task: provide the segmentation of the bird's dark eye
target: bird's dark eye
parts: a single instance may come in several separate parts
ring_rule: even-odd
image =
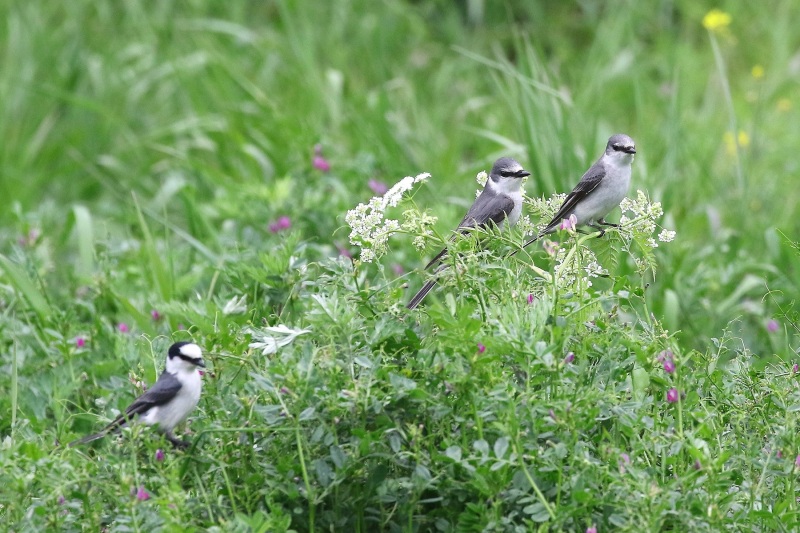
[[[504,171],[506,170],[500,172],[501,176],[505,177],[509,177],[513,175],[513,173],[508,171]]]
[[[616,151],[621,151],[623,148],[623,146],[619,144],[615,144],[611,146]]]

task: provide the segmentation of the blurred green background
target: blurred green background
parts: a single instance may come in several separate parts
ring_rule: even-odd
[[[225,221],[260,230],[276,216],[288,215],[305,240],[328,245],[345,209],[369,197],[368,179],[392,183],[403,176],[429,170],[434,180],[416,199],[440,218],[442,230],[454,224],[470,200],[473,176],[501,154],[516,156],[534,173],[526,189],[531,196],[567,192],[600,152],[609,133],[628,132],[638,143],[633,184],[665,204],[666,226],[678,230],[678,240],[664,250],[654,298],[656,312],[694,341],[713,335],[733,318],[748,317],[755,324],[776,311],[770,300],[761,301],[768,287],[796,292],[798,266],[779,231],[794,240],[798,231],[796,146],[800,140],[798,100],[800,10],[785,0],[755,3],[671,1],[488,2],[400,1],[286,2],[8,2],[3,4],[0,130],[0,203],[5,252],[32,229],[48,239],[51,262],[47,275],[63,276],[75,266],[74,204],[90,211],[95,237],[111,248],[122,245],[137,220],[133,197],[148,211],[216,250]],[[701,24],[710,8],[721,8],[733,21],[712,33]],[[312,149],[318,142],[333,168],[328,174],[311,169]],[[418,266],[419,257],[401,252],[395,257],[408,269]],[[336,241],[346,243],[346,232],[339,230]]]

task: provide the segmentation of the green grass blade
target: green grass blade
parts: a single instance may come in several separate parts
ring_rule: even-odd
[[[154,285],[157,289],[160,296],[163,301],[171,301],[173,290],[172,278],[166,264],[162,260],[146,221],[142,210],[139,204],[136,194],[134,193],[133,198],[140,227],[144,240],[142,245],[144,265],[146,271],[150,271]]]
[[[4,255],[0,254],[0,267],[4,272],[10,283],[18,294],[22,296],[25,300],[41,319],[45,319],[51,315],[52,311],[50,305],[37,288],[32,280],[15,264]]]
[[[76,269],[79,276],[84,279],[89,279],[93,274],[95,270],[94,253],[94,239],[92,219],[90,212],[86,207],[79,205],[73,206],[73,214],[75,222],[75,230],[78,249],[78,264]]]

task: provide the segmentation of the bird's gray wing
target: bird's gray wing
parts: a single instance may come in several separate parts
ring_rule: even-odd
[[[560,224],[563,219],[568,217],[570,212],[574,210],[575,206],[593,192],[599,186],[606,174],[604,167],[599,161],[588,169],[579,182],[567,197],[551,221],[539,234],[539,236],[548,233]]]
[[[459,225],[459,229],[464,233],[467,229],[486,226],[490,220],[498,225],[503,221],[514,208],[514,202],[508,195],[498,195],[489,190],[485,190],[472,206]]]
[[[134,401],[125,411],[126,419],[134,415],[143,413],[155,406],[162,405],[173,399],[182,387],[181,382],[171,373],[164,371],[153,386],[146,392]]]
[[[162,405],[174,398],[182,386],[179,380],[173,375],[164,371],[154,385],[146,392],[138,398],[123,412],[104,428],[99,432],[69,443],[70,447],[90,442],[101,438],[110,432],[124,425],[135,416],[147,412],[151,407]]]
[[[491,221],[498,225],[503,221],[514,208],[514,202],[508,195],[498,195],[488,188],[483,191],[470,208],[467,213],[458,226],[457,231],[461,234],[465,234],[471,229],[478,227],[485,227]],[[447,248],[444,248],[426,265],[425,270],[429,269],[440,261],[447,254]],[[453,235],[450,240],[454,240],[457,235]]]

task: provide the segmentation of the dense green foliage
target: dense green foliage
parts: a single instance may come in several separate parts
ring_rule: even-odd
[[[798,146],[800,142],[800,11],[789,2],[549,2],[415,1],[267,2],[34,0],[2,3],[0,86],[0,524],[10,531],[433,531],[624,530],[649,531],[791,530],[797,527],[800,463],[798,357]],[[503,154],[516,157],[532,174],[525,188],[532,199],[568,191],[616,131],[630,134],[638,142],[631,197],[640,189],[665,209],[659,224],[677,231],[676,240],[649,251],[639,236],[610,231],[604,239],[558,235],[578,272],[595,256],[608,275],[561,284],[559,263],[538,245],[511,259],[503,256],[524,240],[520,229],[494,234],[481,249],[470,238],[458,242],[453,271],[417,312],[402,307],[424,277],[419,270],[461,217],[476,191],[474,176]],[[208,352],[203,397],[189,424],[190,451],[174,451],[155,433],[140,426],[74,450],[62,444],[96,430],[156,378],[170,342],[191,338]],[[424,255],[414,248],[411,235],[396,235],[379,263],[361,263],[343,219],[346,211],[371,198],[370,180],[388,184],[429,171],[406,208],[439,218]],[[535,200],[525,211],[538,223]]]

